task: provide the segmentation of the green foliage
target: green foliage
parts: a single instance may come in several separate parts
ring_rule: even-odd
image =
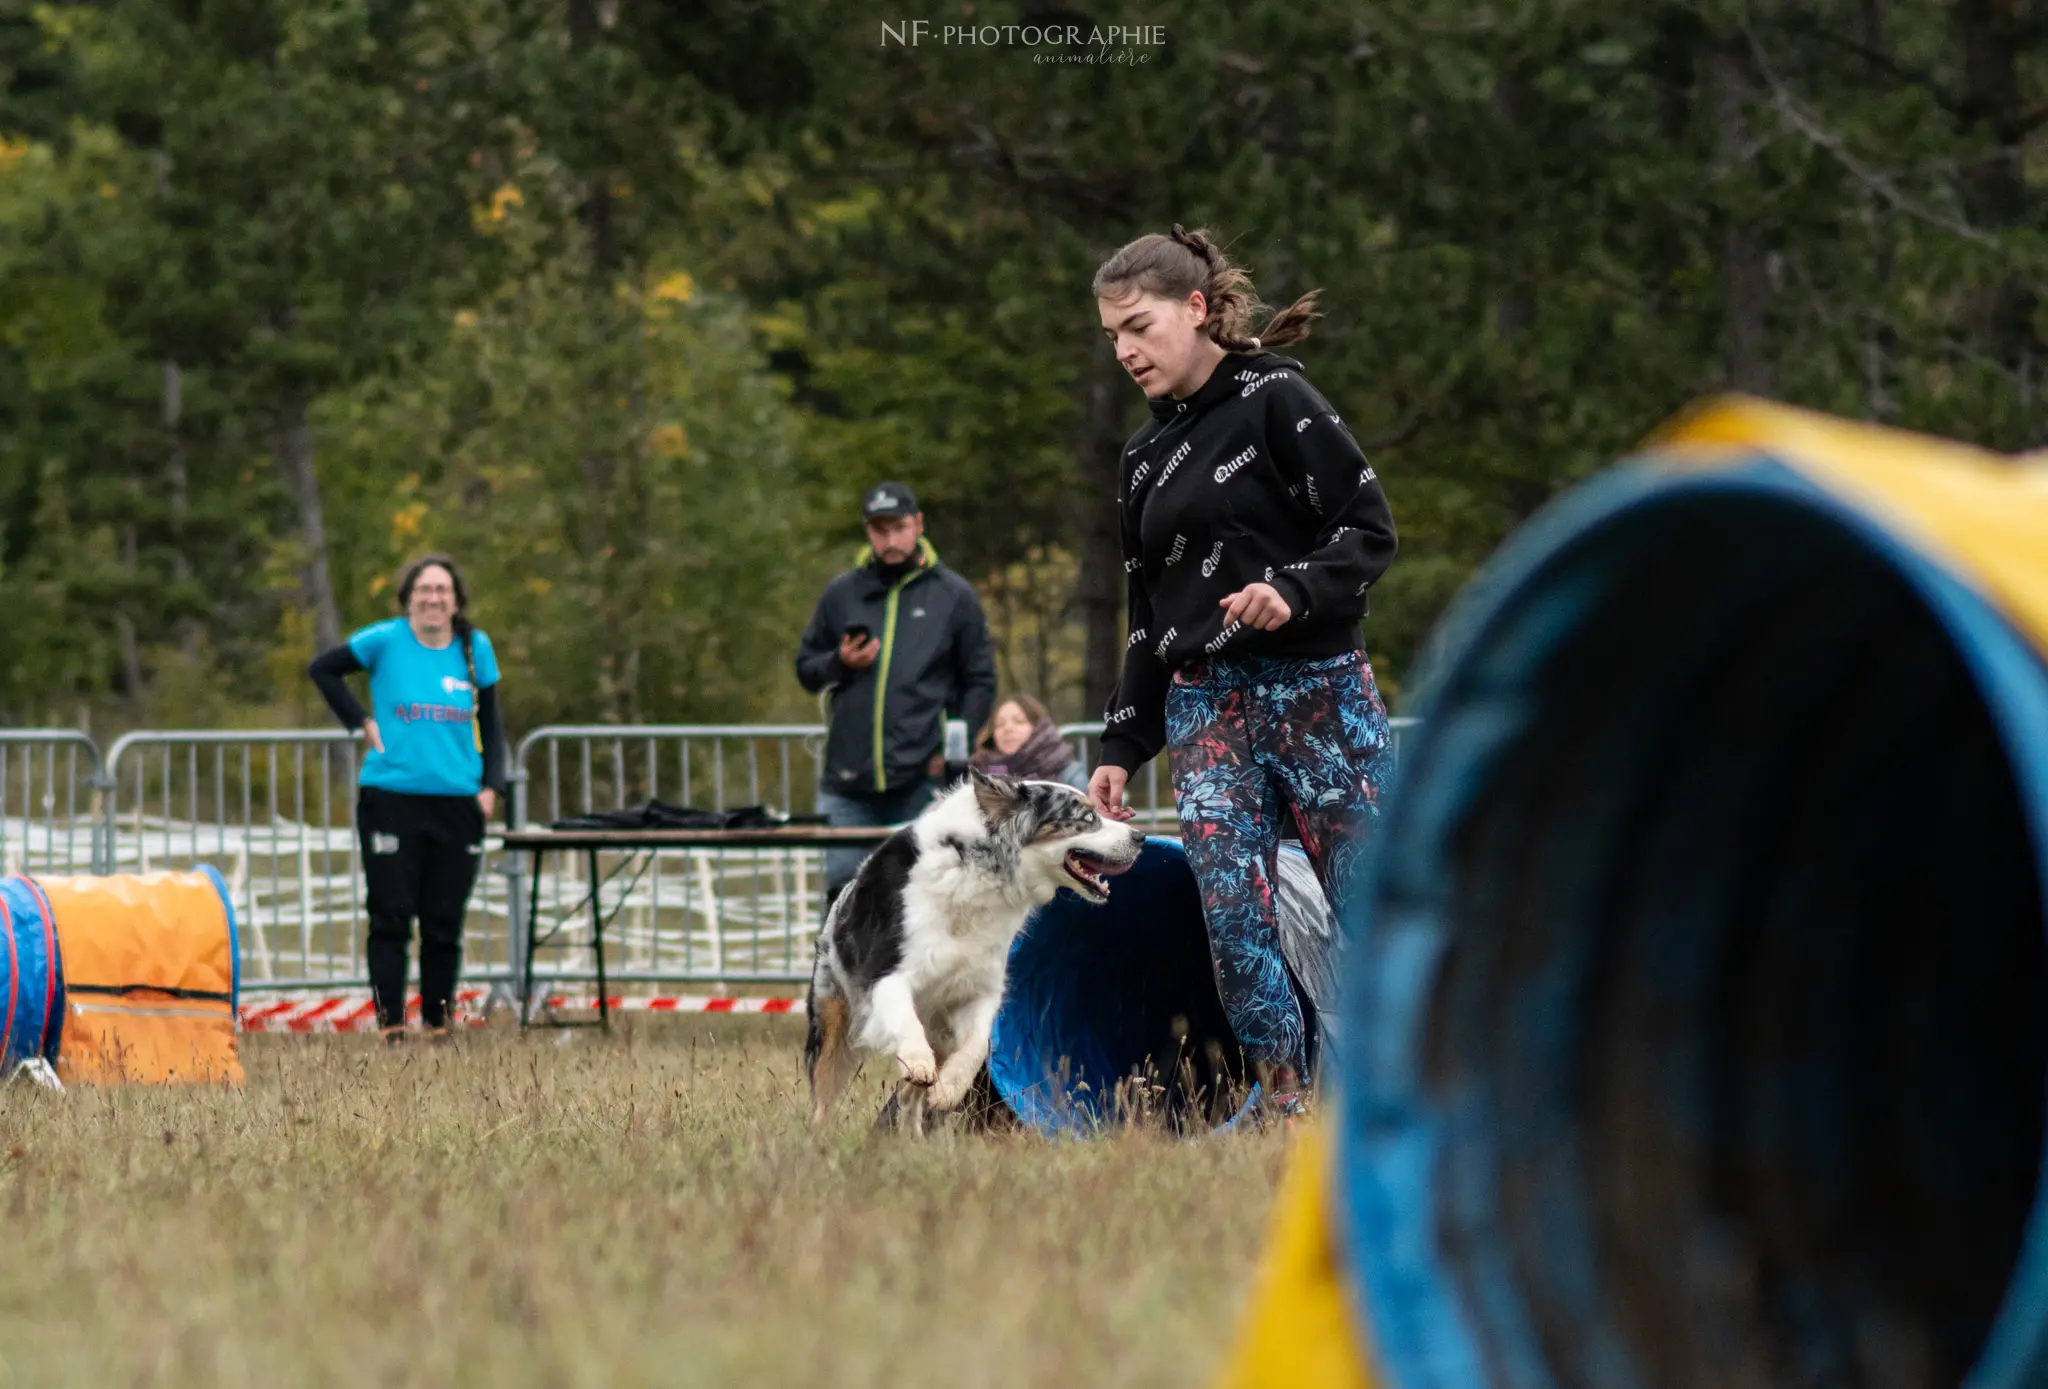
[[[852,498],[882,476],[917,485],[940,552],[988,595],[1008,676],[1080,718],[1103,678],[1105,464],[1143,408],[1102,347],[1089,278],[1123,240],[1177,221],[1219,229],[1275,304],[1320,286],[1328,316],[1298,354],[1375,458],[1404,542],[1366,630],[1385,683],[1397,690],[1441,605],[1508,530],[1696,396],[1734,384],[1809,405],[2019,450],[2048,440],[2048,219],[2042,218],[2048,22],[2034,6],[1870,0],[1801,6],[1519,4],[1157,3],[1103,22],[1162,25],[1169,42],[1128,66],[1039,63],[1023,48],[899,47],[841,7],[723,0],[693,9],[623,0],[243,0],[230,6],[67,0],[0,18],[0,646],[0,710],[12,719],[198,720],[321,717],[299,673],[323,628],[382,615],[393,566],[428,543],[455,549],[475,577],[480,616],[506,647],[513,719],[740,719],[807,712],[787,662],[807,604],[857,541]]]
[[[812,600],[790,562],[805,523],[783,393],[749,348],[744,306],[698,288],[687,271],[652,272],[638,285],[620,281],[616,298],[600,315],[561,262],[543,261],[478,307],[457,312],[454,331],[414,369],[325,401],[317,421],[329,443],[322,465],[340,553],[349,557],[338,578],[350,620],[369,620],[390,612],[392,575],[407,557],[431,546],[464,558],[480,624],[492,631],[506,668],[522,675],[507,683],[509,714],[525,728],[549,721],[743,721],[791,711],[780,677]]]

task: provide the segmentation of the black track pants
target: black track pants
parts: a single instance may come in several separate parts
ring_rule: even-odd
[[[485,828],[483,812],[475,797],[406,794],[365,787],[359,789],[357,821],[366,881],[369,922],[368,967],[380,1027],[403,1024],[408,949],[414,917],[419,921],[422,1019],[430,1028],[446,1024],[460,968],[464,912],[480,865]]]

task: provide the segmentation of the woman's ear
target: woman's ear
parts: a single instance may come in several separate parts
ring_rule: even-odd
[[[1199,290],[1191,291],[1187,304],[1192,316],[1192,322],[1197,326],[1204,324],[1208,315],[1208,306],[1204,294]]]

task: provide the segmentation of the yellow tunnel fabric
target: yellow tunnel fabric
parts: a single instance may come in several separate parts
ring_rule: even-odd
[[[1318,1122],[1296,1141],[1273,1215],[1267,1251],[1253,1281],[1251,1309],[1219,1389],[1377,1389],[1378,1381],[1368,1369],[1353,1315],[1354,1306],[1332,1234],[1329,1206],[1333,1143],[1325,1125]]]
[[[1645,457],[1675,467],[1732,466],[1766,455],[1801,473],[1871,517],[1978,591],[2048,656],[2048,459],[1999,455],[1951,441],[1842,419],[1754,399],[1726,396],[1678,417],[1646,442]]]
[[[237,1054],[233,1003],[234,965],[226,906],[212,878],[201,872],[159,872],[141,875],[39,879],[54,912],[65,972],[66,1016],[57,1070],[64,1081],[91,1084],[204,1082],[240,1084],[244,1078]]]
[[[1646,441],[1637,458],[1651,466],[1675,470],[1743,467],[1766,458],[1793,469],[1877,521],[1978,592],[2048,659],[2048,456],[2008,457],[1947,440],[1851,421],[1742,396],[1713,399],[1681,414]],[[1247,1317],[1218,1389],[1311,1389],[1315,1386],[1375,1386],[1353,1311],[1349,1274],[1341,1267],[1331,1231],[1331,1137],[1317,1133],[1294,1153]]]

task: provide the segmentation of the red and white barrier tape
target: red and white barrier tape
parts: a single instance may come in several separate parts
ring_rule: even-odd
[[[791,998],[751,998],[704,996],[613,997],[608,1000],[610,1010],[666,1012],[755,1014],[802,1014],[806,1011],[804,1000]],[[599,1003],[595,995],[578,997],[549,996],[544,1005],[556,1009],[596,1011]]]
[[[244,1003],[239,1010],[241,1031],[294,1033],[369,1032],[377,1029],[374,1004],[367,992],[311,999],[261,1000]],[[677,1013],[804,1014],[804,1000],[789,998],[746,998],[690,995],[646,997],[610,997],[611,1011]],[[459,989],[455,1002],[456,1023],[463,1026],[479,1026],[485,1021],[478,1011],[489,993],[481,988]],[[599,1003],[595,996],[549,996],[535,1008],[595,1011]],[[418,1020],[421,1000],[415,995],[407,1005],[408,1020]]]
[[[377,1030],[374,1004],[367,991],[318,998],[262,999],[243,1003],[238,1010],[242,1032],[367,1032]],[[477,1025],[483,1020],[475,1011],[489,995],[483,988],[459,989],[454,1003],[458,1024]],[[407,1019],[418,1020],[422,1005],[417,995],[407,1002]]]

